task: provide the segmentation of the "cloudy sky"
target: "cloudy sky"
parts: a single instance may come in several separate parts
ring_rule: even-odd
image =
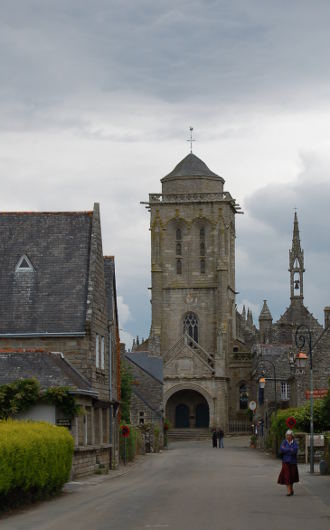
[[[161,192],[160,181],[188,152],[187,138],[190,124],[195,130],[194,152],[227,181],[225,186],[243,207],[245,214],[237,218],[237,303],[252,307],[255,323],[265,297],[276,320],[289,304],[288,250],[291,244],[294,207],[298,212],[302,244],[305,251],[305,304],[322,321],[323,306],[330,305],[329,271],[330,267],[329,227],[330,223],[330,4],[329,0],[82,0],[2,0],[0,8],[0,171],[1,187],[0,204],[1,210],[90,210],[96,200],[101,203],[104,254],[115,254],[119,300],[121,336],[129,345],[132,335],[147,336],[150,325],[150,248],[147,212],[139,201],[147,200],[149,192]]]

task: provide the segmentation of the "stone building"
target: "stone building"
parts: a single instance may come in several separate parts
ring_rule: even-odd
[[[78,388],[77,398],[84,408],[84,414],[77,417],[71,426],[76,444],[76,455],[84,470],[92,470],[96,453],[102,451],[102,461],[114,466],[118,460],[118,432],[116,414],[119,402],[119,342],[115,282],[114,258],[103,257],[99,207],[96,203],[92,212],[0,212],[0,268],[0,349],[20,353],[23,359],[24,351],[61,352],[67,362],[88,387]],[[37,370],[36,377],[41,374]]]
[[[235,289],[235,217],[240,208],[228,191],[224,191],[224,179],[210,170],[202,160],[190,152],[168,175],[161,179],[163,193],[151,193],[146,204],[150,212],[152,297],[152,320],[150,336],[141,346],[154,355],[162,357],[164,364],[164,403],[166,414],[176,428],[203,428],[222,425],[227,431],[231,422],[246,418],[247,398],[249,390],[251,361],[248,341],[253,331],[252,315],[239,326],[236,320]]]
[[[132,374],[133,378],[130,412],[131,420],[131,424],[137,426],[151,423],[157,424],[163,429],[163,367],[162,358],[153,356],[148,352],[136,351],[129,353],[125,353],[124,358]]]
[[[308,355],[308,337],[305,330],[310,330],[313,349],[313,368],[315,395],[321,397],[327,391],[330,374],[330,307],[325,307],[324,312],[324,325],[320,324],[304,304],[304,253],[301,246],[297,213],[295,213],[293,231],[292,244],[289,254],[289,272],[290,304],[278,321],[274,323],[266,299],[259,317],[259,331],[255,336],[255,343],[252,347],[253,356],[252,367],[253,395],[259,405],[258,415],[262,418],[267,429],[269,417],[276,407],[281,408],[291,406],[298,406],[309,400],[310,376],[309,362],[304,373],[300,373],[295,368],[293,361],[295,355],[302,350]],[[305,347],[300,343],[296,344],[296,333],[299,326],[303,326],[300,333],[305,334],[306,340]],[[267,382],[262,393],[258,388],[258,379],[263,373]]]

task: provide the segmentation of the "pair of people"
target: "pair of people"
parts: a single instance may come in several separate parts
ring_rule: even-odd
[[[280,450],[282,458],[282,468],[278,478],[278,484],[286,485],[287,489],[287,496],[294,496],[293,484],[299,481],[299,477],[297,465],[297,461],[298,445],[294,437],[293,431],[289,429],[286,432],[286,437],[283,441],[280,447]]]
[[[223,442],[224,434],[223,430],[220,428],[218,429],[214,429],[212,433],[212,441],[213,447],[217,447],[217,442],[219,442],[219,448],[224,448]]]

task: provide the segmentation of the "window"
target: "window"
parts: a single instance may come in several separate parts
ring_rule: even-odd
[[[144,424],[144,411],[140,411],[139,414],[139,424]]]
[[[197,316],[193,313],[189,313],[185,315],[183,325],[183,332],[188,335],[197,343],[198,343],[198,320]],[[194,344],[192,343],[188,345],[192,346]]]
[[[239,388],[239,406],[240,410],[246,410],[248,407],[248,396],[247,385],[244,383],[242,383]]]
[[[96,364],[96,368],[99,368],[100,366],[100,338],[98,334],[96,334],[95,351]]]
[[[290,386],[287,382],[283,382],[282,380],[281,385],[281,400],[289,400],[290,398]]]
[[[26,255],[22,255],[18,261],[16,266],[15,268],[15,272],[34,272],[34,269],[31,262],[27,256]]]
[[[105,363],[105,358],[104,341],[104,336],[102,336],[100,337],[101,341],[100,358],[100,363],[101,369],[103,369],[104,371]]]
[[[180,228],[177,228],[176,231],[175,254],[176,252],[176,274],[181,276],[182,272],[182,233]]]
[[[200,272],[201,274],[205,274],[206,270],[205,251],[206,253],[205,238],[205,229],[206,228],[202,227],[200,229],[200,251],[199,255],[200,261]]]

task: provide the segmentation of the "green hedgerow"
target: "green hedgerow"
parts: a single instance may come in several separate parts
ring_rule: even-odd
[[[0,509],[4,509],[27,501],[41,498],[59,491],[64,484],[69,478],[71,469],[74,444],[73,439],[68,430],[64,428],[41,422],[6,420],[8,421],[0,421]]]
[[[272,419],[270,433],[270,443],[276,436],[278,440],[283,439],[288,428],[285,421],[291,416],[295,418],[296,422],[295,431],[309,432],[310,428],[310,401],[301,407],[287,409],[278,411],[276,415],[272,414]],[[326,398],[314,400],[313,408],[314,432],[323,432],[330,429],[330,421],[328,409],[328,395]]]

